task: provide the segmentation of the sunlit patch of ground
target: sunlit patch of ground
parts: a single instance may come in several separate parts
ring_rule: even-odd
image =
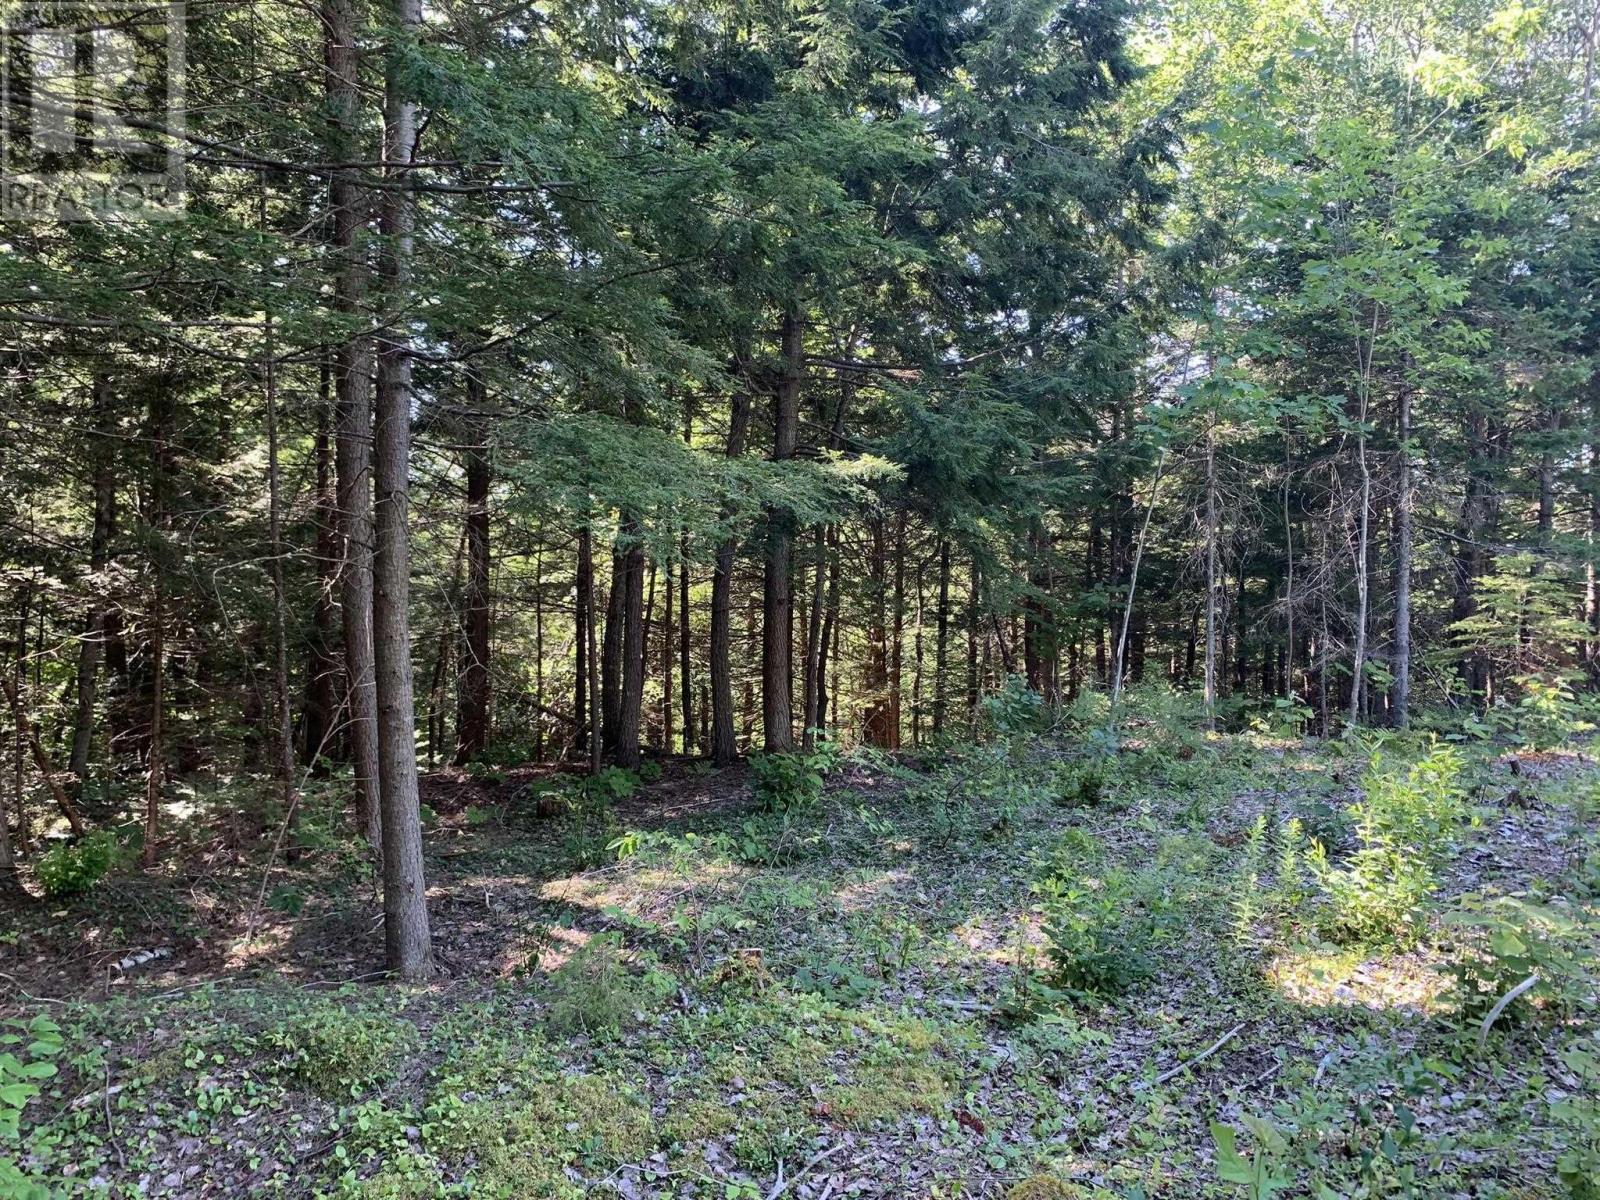
[[[1038,1174],[1070,1182],[1084,1200],[1221,1198],[1239,1189],[1218,1179],[1211,1120],[1235,1126],[1248,1160],[1260,1117],[1293,1142],[1290,1196],[1313,1194],[1316,1180],[1355,1195],[1362,1162],[1415,1170],[1427,1196],[1556,1197],[1553,1166],[1563,1132],[1549,1114],[1552,1095],[1575,1088],[1559,1059],[1566,1027],[1506,1023],[1504,1043],[1477,1057],[1448,1018],[1438,952],[1396,954],[1279,944],[1285,922],[1263,919],[1241,933],[1234,918],[1245,836],[1258,815],[1277,821],[1353,800],[1362,769],[1353,756],[1265,736],[1189,738],[1176,749],[1151,728],[1143,758],[1127,755],[1101,804],[1067,806],[1049,783],[1080,746],[1036,745],[1045,784],[1015,800],[1004,824],[984,798],[960,818],[886,771],[841,770],[820,808],[803,815],[805,854],[774,867],[738,848],[750,807],[743,781],[689,779],[639,809],[676,810],[708,791],[722,807],[640,840],[638,854],[580,871],[572,863],[566,820],[516,811],[429,832],[432,918],[447,973],[425,988],[309,986],[337,950],[354,980],[382,951],[371,877],[350,871],[342,894],[325,887],[326,863],[278,864],[274,873],[305,895],[301,917],[267,909],[248,949],[238,936],[262,889],[259,865],[216,900],[186,881],[191,911],[228,919],[226,980],[213,994],[165,974],[166,962],[134,969],[106,1006],[96,990],[48,1110],[63,1113],[52,1165],[163,1196],[274,1194],[376,1200],[441,1196],[470,1179],[491,1195],[817,1200],[994,1200]],[[1061,852],[1089,878],[1106,868],[1157,881],[1168,909],[1149,977],[1102,1000],[1029,989],[1055,980],[1033,883]],[[1480,798],[1487,818],[1450,853],[1438,904],[1466,889],[1566,871],[1590,842],[1585,776],[1533,777],[1499,764]],[[84,911],[22,936],[14,958],[64,945],[105,974],[130,939],[118,916]],[[1504,800],[1513,785],[1533,794],[1525,805]]]
[[[1449,982],[1441,958],[1424,950],[1373,958],[1359,951],[1330,948],[1292,947],[1278,951],[1267,965],[1266,978],[1286,999],[1305,1006],[1362,1007],[1376,1011],[1404,1010],[1419,1016],[1437,1012]]]

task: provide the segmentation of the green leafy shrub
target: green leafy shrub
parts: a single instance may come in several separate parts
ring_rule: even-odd
[[[1235,1128],[1213,1121],[1210,1128],[1216,1151],[1218,1177],[1225,1182],[1241,1185],[1248,1200],[1269,1200],[1274,1193],[1289,1187],[1293,1180],[1293,1171],[1287,1161],[1290,1156],[1290,1145],[1283,1132],[1266,1120],[1245,1114],[1241,1118],[1254,1136],[1255,1146],[1248,1160],[1237,1149]]]
[[[546,1026],[557,1035],[569,1036],[581,1033],[604,1039],[615,1038],[637,1013],[653,1007],[653,997],[645,981],[635,977],[624,959],[620,935],[607,933],[592,938],[551,975],[547,990],[548,1008],[545,1019]]]
[[[55,1075],[57,1069],[52,1060],[61,1052],[63,1040],[59,1026],[41,1014],[29,1020],[13,1019],[0,1026],[0,1109],[0,1144],[15,1145],[21,1140],[21,1118],[27,1103],[41,1092],[40,1084]],[[27,1174],[11,1158],[0,1158],[0,1196],[10,1200],[49,1200],[53,1193],[46,1183]]]
[[[1324,936],[1339,944],[1408,946],[1414,943],[1422,929],[1429,899],[1438,885],[1429,864],[1384,839],[1366,844],[1340,866],[1332,865],[1320,843],[1312,844],[1306,861],[1322,895],[1318,924]]]
[[[1150,977],[1154,970],[1154,924],[1142,909],[1132,876],[1122,870],[1110,870],[1099,876],[1068,881],[1053,877],[1039,887],[1044,909],[1043,931],[1047,939],[1054,977],[1060,986],[1084,998],[1101,998],[1122,993]]]
[[[1470,893],[1459,898],[1456,907],[1443,918],[1446,926],[1457,933],[1458,945],[1449,969],[1453,978],[1453,997],[1462,1016],[1475,1022],[1525,980],[1534,975],[1539,981],[1500,1013],[1496,1021],[1513,1023],[1546,1006],[1565,1012],[1585,995],[1585,954],[1586,926],[1571,910],[1513,895],[1486,896]]]
[[[982,714],[987,728],[1000,737],[1008,739],[1022,738],[1041,731],[1048,720],[1048,712],[1042,696],[1017,675],[1008,676],[1002,688],[982,700]]]
[[[819,836],[800,823],[789,810],[755,816],[743,821],[735,834],[723,837],[717,844],[719,849],[747,865],[773,867],[787,866],[809,855],[820,841]]]
[[[1153,975],[1156,964],[1155,953],[1170,915],[1163,876],[1155,872],[1140,874],[1099,866],[1100,849],[1087,834],[1058,845],[1049,869],[1033,886],[1041,908],[1053,982],[1073,996],[1091,1001],[1126,992]]]
[[[1566,1135],[1566,1147],[1555,1161],[1555,1171],[1566,1187],[1566,1193],[1574,1200],[1600,1200],[1600,1098],[1600,1047],[1592,1037],[1571,1047],[1561,1057],[1567,1069],[1582,1081],[1582,1089],[1554,1105],[1550,1110]]]
[[[612,766],[568,789],[563,796],[568,818],[563,837],[563,846],[567,859],[579,869],[589,869],[600,865],[616,855],[616,844],[624,831],[613,809],[614,803],[629,798],[639,786],[637,776],[629,771]]]
[[[79,894],[88,890],[101,880],[116,864],[120,855],[120,845],[111,830],[98,830],[71,842],[60,842],[41,855],[36,866],[36,874],[46,894],[55,897]]]
[[[1552,1115],[1562,1128],[1564,1147],[1556,1162],[1557,1174],[1573,1200],[1600,1200],[1600,1098],[1600,1045],[1592,1036],[1571,1046],[1561,1056],[1566,1068],[1581,1081],[1581,1087],[1552,1106]]]
[[[1234,875],[1230,907],[1232,913],[1235,939],[1242,942],[1250,939],[1256,926],[1266,911],[1261,889],[1261,879],[1267,856],[1267,819],[1263,814],[1250,826],[1241,849],[1240,862]]]
[[[1440,745],[1402,770],[1385,769],[1378,754],[1373,755],[1363,782],[1364,799],[1351,809],[1358,849],[1337,865],[1321,842],[1312,843],[1305,861],[1321,893],[1318,922],[1325,936],[1343,944],[1411,945],[1421,931],[1430,897],[1437,887],[1436,867],[1452,845],[1467,816],[1466,797],[1460,784],[1461,760],[1455,749]]]
[[[588,795],[607,802],[620,802],[631,798],[641,784],[640,776],[634,772],[617,766],[610,766],[583,780],[581,790]]]
[[[1058,803],[1066,807],[1096,807],[1105,798],[1108,781],[1108,774],[1105,763],[1099,759],[1060,765],[1057,770]]]
[[[401,1054],[415,1042],[415,1028],[410,1022],[385,1014],[364,1014],[330,1004],[317,1005],[286,1018],[266,1030],[258,1040],[276,1055],[276,1068],[306,1088],[326,1097],[354,1096],[393,1077]]]
[[[776,813],[804,810],[815,807],[822,798],[825,772],[831,768],[836,758],[831,746],[824,742],[820,748],[811,752],[754,753],[749,758],[754,796],[766,811]]]
[[[1369,829],[1385,835],[1401,845],[1416,848],[1436,862],[1449,850],[1467,817],[1466,794],[1461,784],[1462,762],[1459,752],[1447,745],[1435,745],[1429,753],[1400,770],[1384,769],[1380,755],[1374,754],[1363,780],[1364,803],[1358,821],[1364,816]]]
[[[992,836],[1011,831],[1023,806],[1038,801],[1060,801],[1062,785],[1056,767],[1046,764],[1021,764],[1013,760],[1009,747],[999,744],[971,745],[952,755],[949,764],[912,784],[906,797],[931,809],[934,827],[941,842],[958,844],[975,837]]]

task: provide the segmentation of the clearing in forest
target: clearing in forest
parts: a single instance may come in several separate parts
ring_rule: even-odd
[[[896,760],[861,752],[831,762],[820,796],[811,777],[777,779],[675,764],[651,785],[613,773],[561,817],[538,815],[556,781],[516,773],[431,780],[430,907],[447,974],[431,985],[404,990],[356,978],[381,958],[380,910],[366,868],[348,843],[334,843],[262,878],[261,862],[195,861],[171,877],[113,877],[75,902],[29,910],[5,948],[9,1016],[48,1018],[40,1054],[60,1067],[24,1112],[25,1166],[61,1195],[434,1197],[826,1197],[1559,1196],[1596,1161],[1591,966],[1600,865],[1593,846],[1597,776],[1578,754],[1500,758],[1413,743],[1369,750],[1148,726],[1101,758],[1062,738],[1019,737]],[[1531,974],[1539,981],[1486,1020],[1505,992]]]

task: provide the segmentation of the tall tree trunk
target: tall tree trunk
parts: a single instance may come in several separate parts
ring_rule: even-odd
[[[22,889],[17,876],[11,840],[9,808],[4,785],[0,782],[0,893],[16,893]]]
[[[680,556],[678,580],[679,594],[678,610],[679,622],[679,670],[684,754],[694,754],[695,728],[693,697],[691,623],[690,594],[691,589],[689,532],[685,528],[680,537]],[[692,397],[686,392],[683,417],[683,438],[686,445],[692,445],[694,409]]]
[[[824,551],[827,566],[827,585],[822,626],[820,630],[816,670],[816,690],[812,720],[819,734],[824,734],[829,726],[828,711],[830,694],[828,669],[830,646],[834,646],[835,674],[837,676],[837,638],[841,565],[838,552],[839,536],[838,526],[829,526]],[[832,694],[837,696],[837,684]]]
[[[979,562],[975,551],[970,568],[966,615],[967,656],[966,669],[966,707],[968,724],[976,721],[980,699],[980,653],[979,640],[981,577]]]
[[[47,752],[30,720],[21,694],[13,681],[0,679],[0,685],[10,706],[18,740],[28,747],[42,781],[50,792],[59,810],[66,819],[74,836],[82,836],[86,831],[83,821],[71,798],[56,774]],[[20,807],[20,771],[16,777],[18,781],[17,792]]]
[[[674,732],[673,711],[676,697],[673,682],[675,624],[674,619],[674,574],[670,562],[661,568],[664,578],[664,608],[662,628],[662,732],[663,752],[669,755],[673,753],[673,736]],[[688,730],[685,729],[685,752],[687,753]]]
[[[22,853],[28,853],[30,840],[28,816],[25,801],[25,779],[27,755],[27,738],[23,720],[13,719],[12,768],[13,792],[16,799],[17,849]],[[26,678],[25,672],[28,652],[31,587],[25,582],[19,591],[15,631],[14,652],[10,666],[12,683],[6,694],[20,697]],[[19,707],[20,700],[13,704]]]
[[[821,672],[825,649],[823,639],[823,622],[826,598],[828,528],[819,525],[815,532],[815,559],[806,632],[802,699],[803,747],[808,750],[814,748],[819,725]]]
[[[884,749],[897,749],[897,724],[892,710],[889,655],[889,582],[888,556],[883,516],[875,514],[868,518],[869,534],[868,572],[872,596],[868,607],[867,657],[864,681],[868,705],[863,715],[863,739],[869,745]]]
[[[1371,493],[1371,473],[1367,456],[1367,423],[1370,409],[1373,361],[1381,311],[1374,304],[1371,329],[1364,351],[1359,340],[1357,346],[1359,372],[1358,383],[1357,467],[1359,480],[1357,526],[1357,542],[1354,555],[1357,590],[1357,608],[1354,619],[1354,646],[1348,716],[1351,726],[1361,721],[1367,651],[1370,598],[1369,556]]]
[[[1056,653],[1050,598],[1051,581],[1049,574],[1050,540],[1042,521],[1036,518],[1030,522],[1028,533],[1027,594],[1023,604],[1023,642],[1024,673],[1029,687],[1051,703],[1055,701],[1052,665]]]
[[[295,759],[288,662],[288,602],[285,578],[280,475],[276,354],[272,316],[269,310],[265,323],[263,373],[267,459],[268,533],[272,598],[274,741],[273,769],[285,825],[290,832],[288,856],[297,857],[298,848],[299,795],[295,784]]]
[[[68,764],[72,793],[80,796],[88,778],[90,754],[93,740],[99,669],[103,654],[106,610],[103,598],[108,585],[105,575],[110,559],[110,547],[115,528],[116,462],[111,382],[105,375],[97,375],[93,381],[90,449],[93,514],[88,583],[94,594],[80,643],[76,679],[76,701],[71,749]]]
[[[791,648],[793,612],[791,585],[794,522],[791,512],[773,507],[767,514],[767,544],[763,596],[762,681],[764,748],[770,753],[793,749]],[[773,460],[780,462],[791,459],[798,445],[798,412],[801,377],[803,327],[799,312],[792,308],[784,313],[779,338],[784,371],[775,390],[773,408],[774,439]]]
[[[1537,525],[1541,550],[1548,552],[1554,536],[1555,498],[1556,471],[1555,466],[1555,444],[1561,429],[1561,409],[1551,404],[1545,415],[1545,445],[1540,454],[1538,474],[1538,506]]]
[[[894,576],[893,581],[889,657],[889,702],[894,747],[898,749],[902,742],[903,673],[904,618],[905,614],[905,550],[907,515],[903,508],[897,516],[894,538]]]
[[[919,559],[914,579],[913,676],[911,709],[912,745],[920,747],[922,743],[924,676],[924,578],[925,560]]]
[[[1220,584],[1217,481],[1216,474],[1215,416],[1207,419],[1205,450],[1205,546],[1206,570],[1204,616],[1204,672],[1203,695],[1208,718],[1214,721],[1217,693],[1218,641],[1218,610],[1217,595]]]
[[[304,706],[300,730],[300,762],[319,771],[331,749],[337,704],[334,685],[338,671],[334,659],[336,608],[333,600],[337,577],[338,549],[336,526],[338,509],[333,484],[330,396],[332,381],[332,363],[325,359],[321,368],[321,386],[313,447],[316,495],[314,508],[317,588],[313,609],[312,634],[307,654]]]
[[[545,630],[543,556],[543,529],[542,524],[540,543],[535,555],[534,611],[535,629],[534,668],[534,733],[533,756],[536,762],[543,762],[545,704],[544,669]]]
[[[611,568],[601,652],[600,677],[602,747],[607,754],[615,754],[619,734],[625,614],[625,562],[619,539],[614,540],[611,555]]]
[[[938,739],[944,731],[948,698],[948,690],[946,681],[950,616],[951,548],[948,536],[941,536],[938,549],[939,567],[936,619],[936,638],[931,725],[932,738]]]
[[[151,535],[153,577],[150,622],[151,681],[142,863],[146,868],[154,866],[160,827],[160,808],[165,780],[164,712],[166,675],[165,664],[165,573],[166,487],[171,466],[168,448],[171,397],[166,379],[157,379],[151,393],[148,434],[151,451],[151,479],[149,484],[147,523]]]
[[[391,53],[385,88],[385,152],[390,184],[383,197],[381,224],[387,243],[385,265],[389,319],[380,336],[377,355],[378,377],[373,443],[374,477],[373,640],[378,706],[379,791],[383,836],[383,865],[386,963],[401,980],[418,981],[432,972],[432,953],[422,850],[419,785],[415,749],[415,714],[409,624],[409,462],[412,391],[409,335],[405,328],[415,216],[409,174],[417,143],[416,106],[405,94],[397,56]],[[399,34],[410,38],[421,24],[421,0],[393,0]]]
[[[1113,721],[1121,694],[1129,634],[1135,606],[1139,572],[1153,514],[1159,494],[1167,455],[1163,449],[1158,464],[1150,498],[1134,549],[1128,576],[1128,586],[1119,634],[1117,638],[1113,663],[1110,708]]]
[[[373,585],[371,340],[358,329],[364,325],[367,270],[361,239],[367,201],[353,170],[340,168],[329,174],[334,271],[333,308],[352,328],[335,353],[334,380],[337,413],[336,446],[337,505],[342,546],[341,609],[347,693],[346,706],[347,735],[355,778],[357,824],[376,855],[382,855],[382,829],[379,812],[377,717],[373,653]],[[359,0],[322,0],[329,157],[335,164],[359,161],[361,26]]]
[[[588,569],[589,583],[586,596],[585,634],[586,644],[585,650],[588,666],[588,701],[589,722],[587,756],[590,775],[596,775],[601,771],[602,748],[602,734],[600,722],[597,715],[601,704],[599,655],[597,626],[597,609],[593,584],[592,527],[587,520],[581,532],[581,552]]]
[[[574,585],[575,659],[574,728],[574,753],[586,757],[589,751],[590,725],[596,723],[589,707],[590,682],[588,677],[590,633],[589,623],[594,606],[592,536],[586,522],[578,531],[577,560]]]
[[[482,376],[475,368],[468,373],[468,407],[472,411],[473,435],[465,452],[466,498],[466,574],[461,616],[462,667],[458,679],[458,695],[455,764],[459,767],[481,756],[489,746],[490,676],[490,534],[489,503],[491,468],[483,408],[484,389]]]
[[[1286,644],[1282,682],[1282,693],[1285,699],[1294,702],[1293,674],[1295,657],[1295,611],[1296,607],[1294,541],[1290,509],[1290,488],[1293,475],[1292,452],[1287,431],[1285,437],[1285,475],[1283,489],[1282,509],[1284,522],[1286,571],[1285,582],[1285,620]]]
[[[691,587],[688,534],[684,533],[680,541],[680,558],[678,582],[679,592],[678,614],[679,624],[678,653],[684,754],[689,756],[695,753],[695,724],[693,702],[692,655],[690,595]]]
[[[731,538],[722,542],[716,549],[711,601],[709,637],[709,664],[712,718],[711,752],[714,762],[720,766],[733,762],[737,754],[731,668],[731,611],[733,576],[737,542]],[[726,453],[731,459],[743,453],[749,422],[750,399],[746,393],[740,392],[732,396]]]
[[[620,534],[627,543],[623,558],[621,586],[623,590],[621,664],[621,684],[618,703],[617,732],[614,757],[617,764],[625,768],[637,767],[640,761],[640,738],[645,670],[645,632],[644,591],[645,557],[638,520],[625,516]]]
[[[1410,627],[1413,521],[1413,499],[1411,469],[1411,393],[1409,387],[1402,385],[1398,399],[1398,472],[1396,502],[1396,555],[1394,597],[1392,720],[1397,727],[1403,728],[1408,724],[1411,659]]]

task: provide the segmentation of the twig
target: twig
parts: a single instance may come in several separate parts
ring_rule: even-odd
[[[1336,1046],[1325,1054],[1319,1061],[1312,1083],[1313,1088],[1318,1085],[1329,1067],[1339,1054],[1339,1047]]]
[[[1234,1027],[1196,1056],[1180,1064],[1156,1077],[1149,1086],[1153,1087],[1158,1086],[1189,1068],[1212,1056],[1241,1032],[1245,1026],[1244,1022]]]
[[[35,1003],[46,1003],[60,1005],[66,1005],[69,1001],[46,996],[36,996],[26,991],[16,977],[0,971],[0,978],[10,981],[16,988],[19,994],[29,1001]]]
[[[1539,982],[1539,977],[1536,973],[1529,976],[1506,993],[1490,1010],[1481,1023],[1477,1040],[1477,1047],[1480,1052],[1485,1048],[1487,1038],[1493,1025],[1508,1005]]]
[[[102,1094],[104,1115],[108,1140],[116,1154],[121,1169],[126,1171],[127,1165],[125,1155],[115,1134],[111,1103],[111,1098],[114,1093],[121,1091],[121,1085],[113,1089],[110,1082],[110,1069],[108,1064],[105,1069],[105,1085]]]
[[[779,1177],[772,1190],[768,1194],[765,1200],[777,1200],[794,1184],[805,1178],[817,1166],[826,1159],[847,1148],[848,1143],[842,1142],[830,1148],[817,1153],[804,1165],[800,1171],[787,1180],[783,1179],[780,1165]]]

